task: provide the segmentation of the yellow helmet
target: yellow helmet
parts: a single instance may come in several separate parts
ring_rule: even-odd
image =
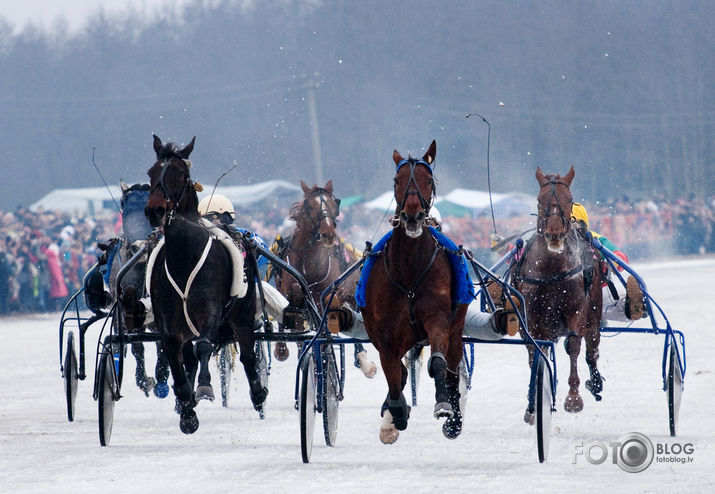
[[[572,206],[571,214],[572,220],[577,221],[583,221],[588,229],[589,224],[588,215],[585,208],[582,204],[574,202]]]
[[[204,216],[212,213],[220,215],[226,213],[234,220],[235,218],[235,212],[232,202],[226,197],[219,194],[215,194],[204,197],[198,204],[198,211],[200,215]]]

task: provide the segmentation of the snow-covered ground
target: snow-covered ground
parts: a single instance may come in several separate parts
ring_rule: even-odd
[[[287,362],[273,362],[265,420],[259,420],[249,403],[246,381],[243,372],[234,374],[231,407],[202,401],[197,410],[202,425],[191,437],[180,433],[172,399],[146,398],[133,384],[134,357],[128,356],[122,399],[116,404],[113,435],[109,447],[99,446],[96,403],[92,399],[92,378],[80,382],[74,423],[68,422],[58,356],[58,314],[0,319],[0,388],[5,398],[0,401],[0,492],[9,492],[264,492],[428,492],[567,491],[580,492],[715,492],[715,337],[714,288],[715,258],[635,265],[656,301],[663,307],[674,328],[685,332],[688,364],[677,439],[669,437],[667,403],[661,380],[662,336],[626,334],[602,340],[599,367],[606,379],[602,402],[598,403],[584,390],[585,409],[575,416],[562,411],[568,372],[562,344],[557,348],[560,380],[548,462],[538,464],[535,430],[522,421],[529,381],[525,349],[506,345],[477,345],[473,388],[469,395],[463,434],[454,442],[442,437],[441,424],[432,418],[433,384],[423,372],[418,406],[413,409],[409,425],[395,445],[385,446],[378,439],[379,409],[387,388],[382,374],[369,381],[350,365],[346,381],[345,399],[340,406],[337,447],[327,448],[317,426],[311,464],[301,463],[298,414],[294,409],[295,350]],[[574,454],[577,447],[590,441],[612,442],[631,432],[646,434],[655,446],[692,443],[691,463],[654,462],[642,473],[627,473],[609,460],[597,466]],[[92,371],[98,329],[95,325],[88,333],[88,368]],[[588,371],[582,359],[580,374],[584,383]],[[370,355],[377,360],[377,352],[369,346]]]

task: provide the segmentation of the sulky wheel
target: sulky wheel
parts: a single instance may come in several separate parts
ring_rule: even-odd
[[[268,384],[270,371],[269,370],[269,353],[270,351],[266,341],[256,341],[255,345],[256,365],[259,378],[262,386],[267,388]]]
[[[67,406],[67,413],[68,421],[74,421],[76,397],[78,385],[78,363],[74,343],[74,333],[70,331],[67,338],[66,352],[63,369],[63,373]]]
[[[220,348],[218,367],[220,379],[222,403],[222,407],[228,407],[230,394],[230,386],[233,364],[233,351],[232,344],[227,344]]]
[[[405,359],[408,366],[410,387],[413,407],[417,406],[417,397],[420,378],[420,374],[422,362],[421,352],[422,347],[412,347],[407,353]]]
[[[315,385],[315,369],[313,359],[313,355],[307,355],[301,367],[299,406],[301,445],[301,452],[303,463],[309,463],[312,451],[313,439],[313,434],[315,423],[316,398]]]
[[[550,377],[546,363],[543,358],[538,358],[536,381],[536,398],[535,402],[536,414],[536,419],[537,445],[539,461],[541,463],[546,461],[548,454],[550,434],[551,430],[552,408],[553,397]]]
[[[669,362],[669,366],[666,383],[668,401],[670,436],[676,436],[681,399],[683,388],[683,381],[681,369],[677,356],[675,347],[675,343],[671,343]]]
[[[101,355],[97,378],[97,391],[98,411],[99,433],[100,442],[101,446],[107,446],[110,441],[112,430],[114,406],[118,392],[117,380],[114,359],[113,355],[105,350]]]
[[[323,354],[323,383],[324,389],[322,395],[322,407],[323,425],[325,440],[327,446],[334,446],[337,438],[340,384],[334,353],[330,347],[325,347]]]

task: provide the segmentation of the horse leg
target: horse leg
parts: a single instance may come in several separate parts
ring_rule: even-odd
[[[381,409],[382,420],[379,437],[382,443],[389,444],[396,442],[399,436],[399,431],[406,429],[411,409],[407,404],[406,400],[402,391],[407,380],[407,370],[402,363],[399,356],[389,356],[381,355],[382,366],[388,385],[388,393]]]
[[[155,370],[156,384],[153,391],[155,396],[159,398],[164,398],[168,395],[169,387],[167,382],[169,375],[169,364],[163,346],[159,340],[156,344],[157,354],[157,360]]]
[[[569,387],[569,391],[564,403],[564,407],[567,412],[574,413],[582,411],[584,405],[583,400],[578,391],[580,383],[577,370],[577,359],[580,352],[581,341],[581,337],[574,333],[569,333],[565,340],[565,347],[570,359],[570,373],[568,381]]]
[[[524,416],[524,420],[527,424],[531,425],[535,425],[535,409],[530,409],[529,409],[528,405]],[[531,368],[533,364],[534,354],[535,354],[535,350],[531,345],[527,346],[529,367]],[[529,397],[527,392],[527,402]]]
[[[213,346],[207,338],[199,338],[194,347],[194,351],[199,363],[198,385],[196,389],[196,399],[214,401],[215,397],[211,383],[211,377],[209,369],[209,361],[210,357],[213,352]]]
[[[376,374],[377,369],[373,361],[369,359],[363,345],[359,342],[354,344],[354,356],[355,358],[354,365],[361,370],[365,377],[369,378],[373,378]]]
[[[164,339],[164,345],[174,383],[173,387],[176,400],[176,405],[175,409],[180,416],[180,429],[183,433],[188,434],[194,433],[199,427],[199,422],[194,409],[196,402],[193,395],[193,391],[184,366],[184,358],[186,354],[185,347],[190,347],[190,343],[183,344],[178,340],[173,338],[169,339]]]
[[[255,353],[255,341],[251,333],[248,334],[241,332],[238,340],[240,351],[240,360],[242,364],[249,383],[249,395],[255,410],[258,412],[260,417],[263,418],[263,406],[268,394],[268,388],[261,383],[257,368],[257,357]]]
[[[428,364],[428,369],[429,375],[435,380],[435,397],[436,403],[433,414],[436,419],[445,417],[451,419],[454,415],[454,410],[449,401],[449,394],[447,388],[447,378],[448,368],[446,360],[443,354],[439,352],[432,352]]]
[[[145,364],[145,353],[143,344],[140,342],[131,343],[131,349],[136,361],[136,365],[135,378],[137,386],[144,392],[147,397],[149,396],[149,392],[154,388],[156,381],[151,377],[146,375]]]
[[[444,436],[450,439],[455,439],[461,434],[462,428],[462,412],[460,404],[461,393],[460,392],[460,378],[459,367],[462,357],[462,337],[461,332],[455,332],[450,339],[450,345],[447,356],[448,364],[446,375],[446,386],[448,398],[448,403],[452,406],[453,415],[447,418],[442,428]]]
[[[586,381],[585,386],[593,395],[597,402],[603,400],[600,394],[603,389],[603,383],[604,379],[601,375],[597,368],[597,361],[599,357],[599,351],[598,347],[600,342],[600,332],[596,330],[586,338],[586,361],[589,367],[590,375],[590,379]]]

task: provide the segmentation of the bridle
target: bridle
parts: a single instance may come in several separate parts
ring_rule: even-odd
[[[341,200],[335,196],[325,188],[317,188],[304,198],[303,203],[303,210],[310,221],[311,225],[311,237],[310,244],[314,243],[320,239],[320,226],[323,220],[330,219],[334,230],[337,226],[338,221],[337,217],[340,213],[340,206]],[[308,214],[309,207],[309,202],[315,198],[319,196],[320,204],[320,208],[316,217]],[[326,194],[336,204],[335,213],[333,213],[326,200]]]
[[[549,217],[556,216],[560,217],[565,232],[568,233],[570,229],[571,217],[570,207],[567,215],[561,205],[556,193],[556,186],[561,185],[565,187],[569,190],[569,185],[563,182],[553,179],[552,179],[540,186],[542,190],[545,186],[551,186],[551,190],[548,199],[545,215],[539,214],[537,226],[537,235],[543,236],[545,227]]]
[[[396,166],[394,187],[396,199],[397,197],[397,174],[402,166],[409,165],[410,169],[410,173],[405,192],[399,204],[398,210],[398,214],[393,220],[393,226],[398,226],[400,217],[404,211],[405,205],[407,200],[410,195],[417,195],[424,214],[427,215],[432,205],[436,193],[435,180],[431,181],[430,201],[428,201],[422,193],[415,177],[415,172],[417,165],[425,166],[428,170],[432,178],[433,176],[433,169],[427,162],[422,159],[417,159],[411,158],[401,160]],[[410,187],[414,183],[414,188]]]
[[[171,224],[176,215],[176,211],[179,205],[184,199],[187,193],[193,185],[190,176],[188,169],[190,166],[190,161],[174,156],[168,158],[164,158],[160,165],[161,167],[161,172],[157,181],[154,185],[150,186],[150,196],[158,188],[160,188],[164,196],[167,212],[167,224]],[[164,180],[167,171],[173,163],[173,159],[179,159],[186,167],[186,172],[185,183],[181,190],[181,194],[177,199],[169,189]],[[173,207],[169,208],[169,204],[173,202]]]

